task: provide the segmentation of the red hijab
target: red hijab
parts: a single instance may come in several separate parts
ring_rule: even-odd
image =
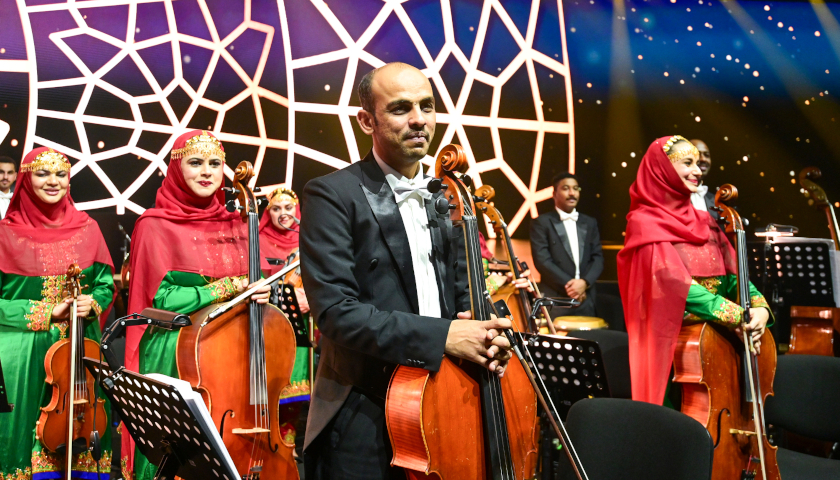
[[[279,229],[275,227],[271,220],[270,211],[272,204],[280,202],[282,197],[295,199],[295,217],[300,221],[300,206],[296,195],[293,191],[281,187],[272,192],[269,196],[269,204],[261,218],[259,227],[260,251],[263,258],[275,258],[285,260],[293,250],[299,247],[299,225],[293,225],[293,230]],[[282,269],[282,265],[269,265],[268,276]]]
[[[69,265],[76,262],[83,270],[96,263],[108,265],[113,273],[113,263],[98,224],[85,213],[76,209],[69,192],[55,204],[44,203],[35,193],[32,183],[32,173],[27,171],[32,163],[51,162],[43,168],[51,169],[60,168],[65,162],[69,169],[69,162],[65,155],[45,147],[41,147],[28,152],[21,164],[21,172],[5,218],[0,223],[0,272],[26,276],[52,276],[65,274]],[[100,317],[101,323],[107,317],[108,309]]]
[[[624,247],[618,254],[618,279],[630,345],[630,361],[633,399],[662,405],[692,277],[716,276],[735,272],[734,251],[708,213],[694,209],[690,201],[691,192],[677,173],[663,148],[672,137],[662,137],[651,144],[641,162],[636,180],[630,189],[631,202]]]
[[[203,198],[195,195],[185,181],[181,165],[184,160],[196,155],[216,154],[223,157],[223,148],[213,135],[198,129],[182,135],[175,140],[167,174],[156,196],[155,207],[145,211],[137,221],[133,234],[130,265],[131,279],[129,290],[128,313],[135,313],[152,306],[154,297],[164,276],[171,271],[196,273],[215,279],[248,273],[247,228],[237,213],[228,212],[224,205],[224,195],[220,188],[214,195]],[[137,371],[139,364],[139,341],[146,327],[133,327],[128,329],[126,347],[126,368]],[[196,143],[195,138],[203,135],[208,141]],[[187,144],[189,140],[193,142],[191,151]]]

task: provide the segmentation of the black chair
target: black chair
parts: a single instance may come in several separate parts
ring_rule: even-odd
[[[840,397],[840,358],[824,356],[798,355],[785,355],[778,358],[774,387],[775,396],[768,398],[765,407],[765,416],[767,423],[797,434],[823,441],[840,442],[840,409],[837,404]],[[827,459],[780,448],[776,452],[781,476],[786,480],[809,480],[840,479],[840,460]]]
[[[567,430],[589,479],[598,480],[710,480],[712,472],[713,444],[711,437],[705,428],[695,420],[679,412],[662,406],[622,399],[595,398],[582,400],[573,405],[568,415]],[[576,479],[566,456],[561,456],[561,463],[565,463],[565,468],[561,468],[564,479],[571,480]]]
[[[632,397],[631,388],[629,358],[629,345],[627,333],[613,330],[587,330],[570,332],[568,336],[596,341],[599,345],[603,358],[608,383],[610,389],[611,397],[628,399]]]

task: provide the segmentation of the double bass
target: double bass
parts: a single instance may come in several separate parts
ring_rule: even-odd
[[[298,470],[293,456],[294,444],[285,442],[279,431],[279,399],[283,388],[289,385],[295,358],[295,338],[293,329],[287,317],[273,305],[250,302],[239,304],[214,319],[209,315],[219,307],[213,304],[191,315],[192,326],[180,329],[177,346],[177,364],[179,377],[189,382],[201,394],[242,479],[252,480],[299,479]],[[259,227],[258,204],[247,183],[254,175],[250,162],[241,162],[236,169],[233,183],[241,214],[248,226],[249,279],[252,284],[261,277],[258,231]],[[266,356],[266,344],[271,346],[272,354]]]
[[[55,342],[47,352],[45,358],[46,382],[52,386],[52,395],[48,405],[41,408],[42,412],[36,426],[36,437],[49,451],[65,454],[65,472],[71,472],[74,461],[79,455],[88,449],[88,440],[93,432],[104,432],[107,427],[107,417],[104,406],[104,400],[95,396],[95,379],[83,366],[83,357],[99,358],[99,343],[84,337],[84,319],[77,316],[77,300],[83,289],[80,282],[83,277],[81,268],[76,264],[71,264],[66,272],[64,288],[67,296],[73,298],[68,321],[69,333],[68,337]]]
[[[489,217],[491,223],[498,234],[502,236],[506,253],[514,281],[522,277],[522,267],[514,252],[510,235],[507,229],[507,225],[501,213],[490,200],[495,196],[495,191],[492,186],[485,184],[475,190],[475,207]],[[532,304],[531,295],[525,290],[517,288],[512,285],[506,285],[493,296],[493,301],[501,299],[505,300],[511,308],[514,320],[517,324],[518,330],[539,333],[539,327],[531,317]],[[551,334],[557,333],[547,308],[543,305],[541,312]],[[542,296],[535,283],[530,282],[537,299]]]
[[[831,356],[840,356],[840,308],[805,306],[791,306],[791,327],[790,344],[788,354],[801,354]],[[808,167],[799,172],[799,181],[804,190],[809,205],[825,212],[828,222],[828,227],[836,250],[840,250],[840,231],[834,209],[825,192],[814,180],[821,178],[821,171],[816,167]]]
[[[716,206],[720,209],[727,233],[735,237],[738,270],[737,275],[738,304],[744,309],[739,338],[730,331],[707,322],[682,327],[675,352],[673,381],[682,385],[682,404],[681,411],[706,426],[715,444],[712,480],[780,480],[775,447],[770,444],[766,436],[764,416],[764,403],[767,396],[773,395],[773,382],[776,366],[776,349],[771,332],[766,329],[761,338],[762,354],[756,356],[751,334],[744,328],[749,321],[750,299],[746,239],[744,226],[738,213],[724,202],[737,200],[737,191],[734,186],[728,184],[721,187],[716,194]]]
[[[445,355],[439,370],[433,373],[421,368],[400,366],[393,372],[386,399],[386,415],[387,427],[394,453],[392,465],[405,468],[408,479],[471,480],[523,480],[533,477],[537,461],[538,426],[537,401],[547,410],[545,391],[536,387],[538,381],[522,359],[510,361],[503,378],[472,362]],[[436,176],[443,178],[446,198],[453,207],[451,214],[453,224],[461,226],[467,255],[467,268],[472,318],[479,320],[490,320],[493,307],[487,295],[480,252],[476,209],[466,183],[468,179],[457,172],[465,170],[466,157],[460,145],[448,145],[437,155]],[[579,478],[586,478],[576,454],[566,434],[559,434]],[[556,432],[563,423],[554,414],[551,419]],[[508,339],[519,348],[511,332],[505,332]]]

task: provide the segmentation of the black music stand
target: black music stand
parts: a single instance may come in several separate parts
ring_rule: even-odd
[[[0,413],[7,413],[12,411],[15,406],[12,404],[8,403],[8,399],[2,367],[2,363],[0,363]]]
[[[296,346],[301,347],[313,348],[313,346],[307,334],[308,328],[300,311],[300,307],[298,303],[295,291],[294,286],[281,283],[276,286],[277,301],[276,305],[288,318],[294,330],[296,339]]]
[[[122,368],[111,382],[100,381],[100,385],[113,406],[117,409],[126,428],[140,450],[152,464],[159,465],[154,480],[174,480],[176,475],[185,480],[203,480],[207,479],[236,480],[240,477],[200,397],[184,397],[177,387]],[[96,378],[111,377],[112,373],[107,364],[85,356],[85,365]],[[187,384],[188,393],[194,394]]]

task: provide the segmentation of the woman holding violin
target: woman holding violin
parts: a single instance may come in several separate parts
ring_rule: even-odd
[[[130,271],[133,276],[130,284],[128,312],[139,312],[148,307],[188,314],[213,304],[228,300],[248,288],[248,233],[238,213],[227,212],[223,192],[225,152],[221,142],[208,131],[195,130],[179,136],[173,145],[167,174],[157,194],[155,207],[146,211],[137,221],[133,235]],[[128,329],[126,345],[126,368],[143,373],[159,373],[177,378],[176,349],[179,332],[141,327]],[[157,468],[137,452],[126,434],[123,438],[123,454],[122,465],[124,478],[149,479],[154,477]],[[253,302],[268,303],[269,289],[266,285],[250,298]]]
[[[696,147],[681,136],[661,137],[652,143],[640,164],[636,180],[630,189],[631,203],[624,247],[618,254],[619,283],[630,343],[630,358],[633,399],[663,405],[680,332],[682,325],[698,322],[712,322],[734,329],[740,324],[744,309],[732,300],[737,298],[736,276],[737,269],[735,251],[709,215],[692,207],[689,196],[697,190],[702,174],[697,165],[699,155]],[[750,320],[746,327],[755,341],[757,351],[771,313],[764,298],[750,282],[749,291],[751,299]]]
[[[263,273],[268,276],[278,271],[297,254],[299,246],[299,236],[300,206],[297,194],[292,190],[285,187],[280,187],[267,194],[268,205],[261,218],[259,232],[261,252],[266,259],[284,260],[281,264],[270,264],[269,269]],[[297,434],[295,425],[300,414],[301,402],[310,400],[310,385],[309,358],[312,348],[304,347],[297,347],[290,385],[284,389],[281,395],[280,426],[285,442],[293,444]],[[299,269],[290,275],[285,281],[294,283],[296,298],[305,322],[308,324],[309,305],[300,278]]]
[[[77,210],[69,194],[71,166],[66,155],[42,146],[29,152],[22,162],[18,182],[5,219],[0,222],[0,355],[10,403],[14,404],[14,410],[0,417],[0,479],[60,478],[66,470],[64,456],[48,450],[38,437],[36,427],[41,411],[52,395],[53,386],[46,384],[45,358],[53,345],[72,334],[69,329],[72,299],[63,292],[65,274],[72,263],[79,264],[83,276],[81,294],[76,297],[77,317],[83,319],[85,337],[95,340],[100,338],[100,321],[105,319],[114,297],[113,270],[112,260],[97,223],[86,214]],[[109,478],[111,463],[110,435],[107,428],[101,431],[103,452],[98,464],[87,450],[72,460],[73,478]]]

